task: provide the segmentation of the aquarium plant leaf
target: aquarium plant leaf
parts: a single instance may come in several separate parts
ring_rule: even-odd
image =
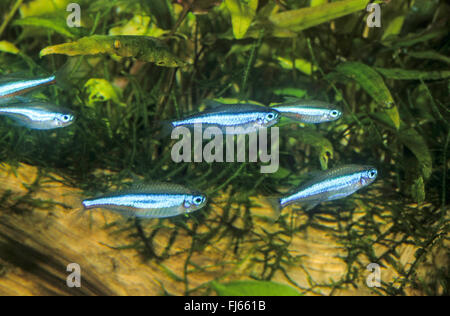
[[[342,0],[344,1],[339,1],[311,7],[286,11],[274,14],[268,19],[278,28],[286,28],[292,31],[298,32],[303,30],[338,18],[352,13],[364,10],[369,2],[368,0]]]
[[[49,46],[40,51],[40,57],[52,54],[62,54],[70,56],[83,55],[109,54],[124,57],[133,57],[139,60],[156,63],[157,66],[172,67],[177,67],[185,65],[183,61],[171,53],[163,42],[153,37],[124,35],[113,36],[103,35],[92,35],[94,36],[84,37],[74,42]]]
[[[307,95],[307,91],[305,89],[293,88],[281,88],[277,89],[274,89],[273,92],[275,95],[284,96],[292,96],[300,99],[305,97]]]
[[[327,3],[329,1],[327,0],[311,0],[310,3],[310,7],[312,7],[322,5]]]
[[[407,55],[415,58],[422,59],[426,59],[437,60],[450,64],[450,57],[440,54],[435,51],[422,51],[420,52],[408,52]]]
[[[376,67],[375,69],[385,77],[389,79],[404,80],[436,80],[445,79],[450,77],[450,70],[434,71],[407,70],[400,68],[392,68],[390,69],[386,68],[382,68]]]
[[[328,163],[329,159],[333,159],[334,153],[333,147],[330,141],[321,135],[320,133],[313,130],[302,129],[298,134],[297,137],[300,141],[313,147],[317,152],[319,156],[319,161],[322,169],[324,170],[328,168]]]
[[[0,41],[0,51],[3,52],[14,54],[18,54],[20,51],[14,44],[8,41]]]
[[[121,101],[121,93],[120,89],[114,86],[108,81],[104,79],[92,78],[85,83],[84,87],[87,91],[88,97],[88,104],[86,105],[93,107],[96,102],[104,102],[110,100],[117,104],[121,106],[126,106],[126,104]]]
[[[403,129],[399,132],[398,139],[403,144],[414,154],[418,161],[421,169],[422,174],[425,179],[429,178],[432,172],[432,158],[430,152],[426,143],[423,137],[413,128]]]
[[[141,15],[135,15],[132,19],[128,21],[125,25],[121,26],[117,26],[110,29],[109,34],[112,35],[136,35],[145,36],[160,37],[165,34],[171,32],[157,27],[156,24],[154,24],[149,16]]]
[[[270,281],[252,281],[236,281],[225,283],[212,282],[212,287],[216,292],[220,296],[301,296],[301,294],[294,288],[290,286]]]
[[[341,74],[350,79],[352,79],[359,83],[362,88],[366,91],[391,119],[395,127],[398,129],[400,125],[400,119],[398,109],[389,90],[385,84],[381,76],[372,68],[360,62],[345,62],[340,64],[336,67],[336,71]]]
[[[77,30],[79,28],[69,28],[65,19],[60,15],[54,15],[50,16],[32,16],[20,19],[14,20],[13,25],[44,28],[54,31],[66,37],[71,38],[75,38],[76,34],[72,33],[72,29]]]
[[[425,189],[424,181],[422,176],[418,176],[413,182],[411,185],[410,190],[411,188],[411,194],[413,198],[417,203],[421,203],[424,202],[426,196]]]
[[[50,1],[46,0],[35,0],[23,4],[20,8],[20,13],[22,18],[33,16],[41,16],[46,15],[50,13],[57,12],[65,12],[68,4],[75,1],[69,0],[54,0]]]
[[[439,37],[444,36],[449,32],[445,29],[438,29],[434,30],[431,30],[427,32],[421,32],[417,34],[411,34],[404,37],[398,36],[392,36],[380,42],[384,45],[390,47],[393,49],[400,47],[407,47],[415,45],[421,43],[426,42]]]
[[[391,20],[388,25],[382,36],[381,40],[384,40],[392,36],[398,35],[401,31],[405,17],[404,15],[400,15]]]
[[[294,61],[295,65],[295,69],[296,69],[307,75],[311,75],[313,71],[317,71],[317,67],[312,65],[311,62],[301,58],[296,58]],[[290,59],[282,57],[277,57],[279,63],[282,68],[286,69],[290,69],[294,68],[293,62],[292,59]]]
[[[258,0],[225,0],[225,3],[231,15],[232,24],[233,30],[233,34],[236,39],[242,39],[245,35],[247,31],[250,26],[252,21],[255,16],[258,4]]]
[[[144,1],[144,4],[149,7],[149,12],[155,17],[157,21],[159,26],[164,29],[171,29],[173,25],[174,21],[174,17],[172,5],[171,1],[167,0],[161,0],[157,1]]]

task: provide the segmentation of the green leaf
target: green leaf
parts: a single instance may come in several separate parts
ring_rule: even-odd
[[[183,61],[171,53],[163,42],[153,37],[120,35],[116,36],[98,35],[84,37],[74,42],[51,46],[44,48],[40,53],[40,57],[52,54],[62,54],[70,56],[83,55],[109,54],[124,57],[133,57],[140,60],[148,62],[155,62],[158,66],[173,67],[177,67],[185,65]]]
[[[160,28],[158,28],[155,24],[151,22],[151,18],[148,16],[136,15],[124,25],[115,27],[110,29],[109,34],[112,35],[133,35],[148,36],[159,37],[169,32]]]
[[[271,174],[270,177],[276,179],[283,179],[287,178],[290,174],[291,173],[288,169],[281,167],[279,167],[279,168],[276,172]]]
[[[273,282],[269,281],[234,281],[227,283],[223,284],[215,282],[212,282],[212,287],[216,292],[220,296],[302,296],[297,290],[290,286],[283,284]]]
[[[71,29],[78,30],[77,28],[68,28],[66,20],[62,16],[58,15],[54,15],[50,16],[32,16],[21,19],[15,20],[12,25],[45,28],[54,31],[66,37],[71,38],[77,37],[76,36]]]
[[[126,106],[126,104],[121,101],[121,93],[120,89],[114,86],[108,81],[104,79],[90,78],[83,87],[87,90],[88,98],[88,106],[93,107],[96,102],[105,102],[110,100],[117,104],[121,106]]]
[[[400,47],[408,47],[417,44],[425,42],[435,38],[447,35],[448,31],[445,29],[438,29],[436,30],[432,30],[425,33],[421,32],[417,34],[412,34],[405,37],[392,36],[385,40],[381,42],[384,46],[389,46],[393,49]]]
[[[389,37],[390,36],[398,35],[400,32],[402,28],[405,17],[404,15],[400,15],[400,16],[395,17],[388,25],[382,36],[381,40],[383,40]]]
[[[375,69],[385,77],[389,79],[404,80],[436,80],[445,79],[450,77],[450,70],[434,71],[407,70],[400,68],[393,68],[389,69],[376,67]]]
[[[437,60],[442,61],[448,64],[450,64],[450,57],[440,54],[435,51],[423,51],[421,52],[408,52],[407,54],[412,57],[422,59],[426,59]]]
[[[231,16],[234,37],[237,39],[242,39],[245,35],[247,31],[250,26],[252,21],[255,16],[258,4],[258,0],[225,0],[225,4],[230,12]]]
[[[307,75],[311,75],[313,71],[317,71],[317,67],[312,65],[312,63],[304,59],[298,58],[294,60],[296,69],[306,74]],[[282,57],[277,57],[278,60],[281,67],[285,69],[292,69],[293,67],[293,63],[291,59],[289,59]]]
[[[293,88],[280,88],[282,89],[277,89],[273,90],[273,92],[275,95],[284,96],[293,96],[298,98],[302,98],[306,96],[307,92],[307,91],[303,89]]]
[[[310,3],[310,7],[312,7],[322,5],[327,3],[329,1],[327,0],[311,0]]]
[[[18,54],[20,51],[13,43],[6,41],[0,41],[0,51],[3,52],[14,54]]]
[[[20,13],[22,18],[33,16],[39,16],[46,15],[50,13],[59,12],[65,12],[68,4],[76,1],[68,0],[50,0],[52,1],[44,0],[34,0],[23,4],[20,8]]]
[[[303,30],[338,18],[352,13],[364,10],[369,2],[369,0],[345,0],[325,4],[317,6],[294,10],[286,11],[272,15],[269,19],[277,28],[286,28],[293,31],[298,32]]]
[[[423,137],[414,129],[410,128],[411,129],[402,129],[400,132],[398,137],[400,142],[406,146],[413,153],[417,159],[419,163],[423,177],[427,180],[430,176],[432,171],[432,158],[430,152],[426,143]]]
[[[322,168],[324,170],[328,169],[328,163],[329,159],[333,159],[334,153],[333,147],[330,141],[324,137],[319,133],[315,131],[306,129],[302,129],[298,134],[297,137],[300,141],[313,147],[317,152],[319,157],[319,161]]]
[[[411,194],[414,199],[417,203],[421,203],[425,201],[425,188],[424,181],[422,176],[420,176],[416,179],[415,179],[411,186]]]
[[[394,102],[391,94],[380,75],[372,68],[360,62],[346,62],[338,65],[336,69],[337,72],[359,83],[362,88],[366,91],[390,118],[397,130],[400,125],[400,119],[398,109]]]

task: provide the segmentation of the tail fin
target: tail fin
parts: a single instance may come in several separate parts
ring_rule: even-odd
[[[83,198],[82,196],[77,194],[77,205],[78,207],[72,209],[72,211],[70,215],[72,216],[75,223],[79,223],[86,214],[90,209],[86,208],[84,204]]]
[[[276,221],[279,219],[281,212],[282,208],[283,208],[280,202],[280,198],[278,197],[266,197],[267,202],[271,205],[272,208],[274,221]]]
[[[72,69],[70,63],[66,62],[61,68],[54,73],[55,79],[56,84],[63,89],[66,90],[70,89],[73,85],[70,80],[71,73]]]
[[[160,121],[158,126],[160,131],[155,137],[157,139],[170,139],[172,131],[174,128],[174,127],[171,121]]]

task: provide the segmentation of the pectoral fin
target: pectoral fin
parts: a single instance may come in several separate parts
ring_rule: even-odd
[[[310,201],[306,203],[302,203],[303,208],[305,212],[307,212],[311,210],[317,206],[321,201],[315,200],[311,201]]]

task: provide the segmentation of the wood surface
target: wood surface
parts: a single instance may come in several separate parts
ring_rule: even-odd
[[[331,283],[341,281],[348,271],[346,262],[342,259],[348,251],[333,233],[309,226],[303,231],[290,236],[276,235],[280,228],[278,223],[269,220],[264,216],[271,210],[261,201],[262,207],[253,207],[249,210],[252,215],[254,234],[243,235],[237,248],[236,237],[217,234],[208,245],[192,251],[193,236],[181,230],[174,235],[175,226],[169,222],[158,229],[151,242],[152,251],[160,255],[167,249],[163,259],[145,257],[132,247],[119,247],[136,243],[136,228],[119,215],[105,211],[98,211],[79,216],[81,191],[62,184],[57,176],[42,176],[35,167],[22,164],[16,168],[3,164],[0,169],[2,203],[0,207],[0,295],[165,295],[203,294],[211,281],[248,280],[251,275],[260,275],[264,267],[264,261],[273,263],[277,258],[264,258],[264,240],[259,240],[254,236],[267,236],[274,232],[274,242],[284,243],[289,254],[299,260],[282,271],[276,271],[270,280],[286,284],[297,285],[306,295],[371,295],[376,293],[365,285],[365,279],[371,272],[363,270],[355,285],[345,284],[339,287],[331,287]],[[78,263],[81,268],[81,288],[69,288],[66,284],[67,273],[66,268],[69,263]],[[398,260],[404,267],[413,262],[416,249],[413,245],[404,244],[397,249]],[[382,281],[389,282],[398,276],[393,266],[385,265],[382,269]],[[158,221],[151,220],[141,223],[143,234],[150,234]],[[215,201],[211,214],[220,214],[224,210],[225,192],[223,201]],[[239,217],[232,223],[237,232],[245,229],[244,219]],[[38,207],[30,205],[29,198],[41,201],[42,205]],[[305,216],[298,215],[292,219],[297,223],[307,220]],[[329,225],[331,230],[338,228],[336,223],[324,221],[323,225]],[[369,263],[369,259],[361,256],[362,266]],[[381,245],[375,250],[381,255],[385,250]],[[201,234],[206,228],[199,226],[196,233]],[[186,218],[187,225],[194,225],[194,221]],[[121,230],[117,228],[131,226],[131,230]],[[111,228],[105,224],[119,222]],[[170,248],[165,249],[169,242],[173,242]],[[207,293],[214,295],[213,291]]]

